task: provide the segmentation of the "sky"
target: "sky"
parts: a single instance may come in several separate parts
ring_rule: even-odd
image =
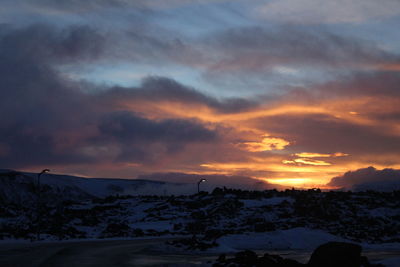
[[[330,178],[373,166],[367,170],[400,169],[400,21],[400,2],[396,0],[271,0],[267,1],[229,0],[95,0],[89,1],[67,0],[1,0],[0,16],[0,167],[32,171],[50,168],[56,172],[95,177],[117,177],[128,178],[155,173],[179,173],[247,176],[282,185],[309,187],[332,187],[339,184]]]

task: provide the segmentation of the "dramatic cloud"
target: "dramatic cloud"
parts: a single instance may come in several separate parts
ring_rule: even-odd
[[[48,26],[36,25],[28,28],[15,30],[7,28],[1,33],[0,46],[0,57],[5,60],[0,61],[0,71],[2,79],[0,104],[1,113],[10,115],[3,117],[0,125],[1,149],[0,157],[3,164],[12,167],[34,166],[38,164],[66,164],[96,162],[107,160],[127,161],[133,159],[143,162],[152,157],[150,153],[167,154],[182,149],[187,143],[204,142],[214,142],[218,134],[212,129],[205,128],[201,123],[193,120],[175,119],[153,121],[127,111],[118,111],[118,100],[124,97],[123,91],[133,91],[129,98],[145,100],[152,97],[151,90],[160,98],[167,101],[176,98],[180,101],[192,99],[193,102],[201,102],[225,110],[225,105],[170,80],[146,81],[142,88],[94,92],[96,86],[86,83],[74,82],[63,77],[53,65],[78,60],[94,60],[101,54],[102,38],[92,29],[85,27],[74,27],[60,31]],[[226,108],[244,105],[239,100],[237,104],[228,101]],[[150,144],[158,143],[158,152],[152,151]],[[149,87],[149,92],[144,91]]]
[[[87,114],[92,108],[85,95],[74,87],[77,86],[62,79],[57,71],[48,64],[55,60],[72,60],[85,55],[88,50],[91,55],[97,54],[98,48],[91,43],[95,41],[90,37],[89,30],[85,28],[73,28],[57,36],[48,26],[33,26],[28,28],[14,31],[6,28],[1,32],[0,47],[0,72],[1,78],[0,103],[1,114],[9,114],[1,119],[0,132],[2,137],[1,142],[8,152],[1,160],[6,164],[19,162],[19,167],[25,163],[36,163],[41,160],[53,162],[58,158],[64,158],[64,161],[79,161],[80,157],[75,157],[67,152],[63,155],[57,157],[57,152],[53,150],[58,139],[62,140],[67,132],[72,130],[71,125],[78,128],[84,127]],[[74,122],[73,117],[80,117],[79,122]],[[71,140],[64,140],[66,144],[73,141],[71,136]]]
[[[211,131],[206,129],[198,124],[189,121],[176,119],[174,120],[165,120],[158,122],[139,117],[127,112],[117,112],[109,115],[100,122],[99,127],[100,131],[104,136],[108,136],[119,140],[123,142],[152,141],[156,140],[163,141],[183,142],[200,141],[206,141],[214,139],[217,136]]]
[[[201,93],[192,88],[183,85],[171,79],[163,77],[153,77],[155,76],[144,79],[140,88],[112,87],[103,94],[106,99],[112,99],[124,106],[140,105],[140,103],[146,102],[150,102],[158,104],[162,103],[172,105],[183,105],[197,109],[206,107],[218,113],[237,113],[251,109],[253,109],[258,105],[257,101],[243,98],[226,98],[222,100],[218,100],[214,98]],[[140,108],[136,106],[133,108],[137,109]],[[161,107],[153,107],[156,108],[163,108]]]
[[[256,141],[249,142],[245,142],[237,145],[240,147],[248,151],[253,152],[257,152],[273,150],[281,150],[285,149],[286,146],[290,144],[290,143],[285,140],[284,139],[271,137],[267,135],[263,135],[262,138],[261,142],[254,142]]]
[[[384,191],[400,190],[400,170],[390,169],[377,170],[373,167],[369,167],[367,168],[359,169],[355,171],[349,171],[341,176],[335,177],[330,181],[328,185],[341,188],[356,190],[386,190]]]
[[[227,90],[234,90],[243,94],[242,88],[249,90],[250,94],[270,93],[279,94],[286,91],[289,86],[309,86],[326,81],[343,79],[344,74],[349,75],[359,72],[369,75],[372,70],[381,71],[385,70],[389,71],[398,70],[400,65],[400,58],[398,54],[382,46],[377,42],[360,38],[340,35],[324,29],[315,28],[307,29],[297,26],[284,26],[272,28],[260,27],[245,27],[226,30],[207,38],[207,51],[215,56],[209,60],[199,59],[203,71],[202,78],[217,87]],[[203,51],[199,47],[197,51]]]
[[[298,159],[290,160],[284,160],[283,163],[288,164],[293,164],[297,163],[309,165],[322,166],[327,166],[331,165],[330,163],[320,160],[311,159],[297,158]]]
[[[1,12],[0,41],[0,144],[0,161],[4,168],[35,170],[44,167],[59,171],[90,176],[114,176],[127,177],[158,172],[250,177],[271,183],[283,183],[288,186],[321,187],[338,186],[326,183],[345,172],[370,166],[396,169],[400,168],[400,94],[400,60],[398,41],[391,31],[398,23],[395,0],[377,4],[370,1],[332,2],[322,4],[317,1],[270,1],[266,3],[243,1],[174,1],[62,1],[43,0],[35,1],[5,1]],[[252,13],[257,6],[268,23]],[[338,24],[321,26],[317,22]]]
[[[173,119],[158,121],[154,121],[139,117],[127,112],[117,112],[109,114],[99,122],[98,126],[100,131],[99,136],[96,137],[96,142],[105,145],[118,145],[121,151],[117,159],[118,161],[122,161],[144,162],[148,161],[156,155],[164,152],[166,156],[173,154],[178,151],[184,150],[184,146],[189,143],[203,142],[214,142],[217,137],[217,133],[207,129],[199,123],[192,122],[187,120],[177,119]],[[150,145],[156,143],[166,145],[157,146],[157,151],[152,150]]]
[[[348,156],[348,154],[343,153],[339,152],[331,154],[327,154],[313,153],[304,152],[300,153],[297,153],[294,155],[303,158],[320,158],[335,157],[339,157]]]
[[[15,28],[8,26],[1,27],[0,31],[2,56],[7,60],[13,61],[22,60],[31,61],[35,60],[39,63],[45,64],[49,62],[56,63],[67,63],[71,61],[82,61],[95,59],[100,55],[103,49],[104,39],[102,35],[92,28],[88,26],[73,26],[60,30],[45,24],[37,24],[23,28]]]

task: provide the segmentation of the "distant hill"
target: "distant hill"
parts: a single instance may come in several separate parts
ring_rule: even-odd
[[[202,178],[208,179],[206,182],[201,184],[201,190],[207,191],[211,191],[216,187],[222,187],[246,189],[251,190],[263,190],[277,187],[267,183],[247,177],[237,176],[211,175],[201,175],[178,173],[161,173],[144,176],[140,176],[136,179],[96,178],[86,178],[74,176],[46,173],[41,176],[41,189],[44,191],[43,198],[63,200],[80,200],[113,195],[176,195],[193,194],[197,192],[197,181]],[[4,169],[0,169],[0,199],[12,202],[21,202],[32,201],[36,199],[37,181],[37,173],[30,173]]]
[[[148,195],[155,194],[169,194],[183,192],[189,188],[187,184],[174,183],[137,179],[122,179],[100,178],[86,178],[74,176],[47,173],[41,176],[41,187],[44,192],[43,197],[48,198],[54,197],[58,199],[69,200],[80,200],[113,195],[139,195],[144,194]],[[24,202],[36,199],[37,181],[37,173],[28,173],[2,169],[0,172],[0,198],[7,201],[16,202]]]

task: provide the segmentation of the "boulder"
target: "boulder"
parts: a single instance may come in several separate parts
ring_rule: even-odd
[[[251,266],[253,266],[257,264],[258,257],[256,253],[250,250],[244,250],[246,251],[242,251],[235,254],[234,262],[240,265]]]
[[[250,250],[247,250],[236,253],[234,258],[227,258],[225,254],[221,254],[214,264],[211,266],[216,267],[231,267],[235,266],[244,267],[296,267],[305,266],[305,265],[297,262],[297,261],[289,259],[283,259],[281,256],[277,255],[264,254],[262,257],[258,257],[256,253]]]
[[[319,246],[319,247],[314,250],[309,261],[308,266],[313,267],[322,267],[320,266],[329,267],[360,267],[362,262],[361,255],[362,247],[356,244],[341,242],[329,242]]]

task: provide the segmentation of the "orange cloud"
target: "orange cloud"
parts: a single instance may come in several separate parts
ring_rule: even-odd
[[[296,164],[296,163],[309,165],[320,166],[329,166],[333,164],[320,160],[316,160],[305,158],[297,158],[299,159],[289,160],[283,160],[282,163],[287,164]]]
[[[328,166],[333,164],[320,160],[304,159],[304,158],[302,159],[294,159],[294,162],[308,165],[323,166]]]
[[[259,142],[246,142],[238,144],[238,147],[242,149],[246,150],[250,152],[258,152],[276,150],[282,150],[291,143],[281,138],[270,137],[269,135],[263,135],[263,139]]]
[[[345,162],[340,158],[348,157],[350,153],[339,152],[331,153],[300,152],[293,154],[285,151],[289,145],[297,150],[296,145],[303,144],[300,138],[310,133],[300,129],[297,133],[296,127],[290,125],[291,121],[283,121],[279,118],[285,118],[290,116],[295,120],[300,117],[302,122],[309,118],[316,118],[329,126],[324,133],[334,137],[337,128],[341,137],[346,139],[347,128],[340,127],[378,127],[380,132],[395,133],[395,124],[380,119],[375,116],[390,114],[398,110],[398,102],[395,98],[391,99],[379,97],[361,96],[352,98],[323,98],[313,101],[311,106],[308,99],[297,99],[296,104],[292,98],[276,100],[272,103],[256,106],[249,109],[237,112],[224,113],[205,104],[193,104],[176,101],[154,101],[150,104],[145,101],[125,102],[126,106],[152,119],[177,118],[194,118],[205,123],[206,127],[220,127],[216,125],[224,125],[230,129],[224,136],[226,142],[220,152],[227,156],[235,158],[233,161],[219,162],[217,158],[201,163],[199,170],[194,167],[190,170],[200,173],[243,174],[261,178],[267,173],[271,175],[268,179],[278,178],[283,179],[289,177],[293,178],[310,179],[309,185],[327,182],[332,177],[351,169],[366,167],[364,163],[357,160],[358,155],[352,155],[352,162]],[[280,156],[265,154],[264,158],[252,158],[249,153],[279,151]],[[312,144],[318,144],[313,147],[319,150],[321,141],[314,139]],[[308,129],[320,129],[319,124],[314,122]],[[256,142],[258,135],[269,131],[271,135],[262,135],[261,140]],[[341,149],[345,149],[352,143],[347,141]],[[319,158],[329,158],[333,161],[317,160]],[[272,128],[271,121],[278,126],[276,129]],[[239,143],[235,140],[253,140]],[[259,119],[269,118],[265,123]],[[294,159],[286,158],[295,155]]]
[[[328,154],[314,153],[303,152],[301,153],[297,153],[294,155],[303,158],[314,158],[337,157],[342,157],[347,156],[349,155],[341,152],[334,153],[332,154]]]
[[[377,157],[367,154],[359,155],[352,149],[365,142],[358,141],[354,134],[354,129],[361,129],[356,131],[356,135],[367,140],[377,140],[376,133],[388,135],[400,135],[400,127],[391,120],[381,119],[398,112],[399,101],[396,97],[391,98],[379,96],[361,96],[343,98],[338,96],[314,99],[308,96],[297,98],[276,99],[272,102],[256,105],[244,110],[224,112],[206,103],[187,103],[176,100],[159,100],[125,99],[119,102],[121,109],[128,109],[141,114],[145,117],[156,120],[181,118],[198,120],[211,129],[226,127],[223,134],[222,144],[216,144],[215,148],[207,147],[208,153],[203,145],[195,150],[186,152],[169,160],[158,170],[189,171],[193,173],[217,174],[235,174],[248,175],[255,178],[266,179],[270,182],[275,179],[299,179],[275,182],[290,185],[300,184],[306,187],[313,187],[328,182],[332,177],[343,173],[350,169],[356,169],[371,165],[378,167],[388,167],[392,166],[376,160]],[[293,150],[302,151],[332,151],[333,149],[346,152],[325,153],[307,152],[293,153]],[[258,152],[265,152],[262,157],[252,157]],[[184,165],[188,158],[193,158],[189,165]],[[344,157],[352,155],[351,160],[344,161]],[[330,159],[328,162],[317,158]],[[345,142],[338,141],[340,137]],[[147,170],[152,170],[150,165]],[[361,160],[361,156],[367,159]],[[386,159],[381,161],[390,162]],[[240,142],[236,140],[247,140]]]

